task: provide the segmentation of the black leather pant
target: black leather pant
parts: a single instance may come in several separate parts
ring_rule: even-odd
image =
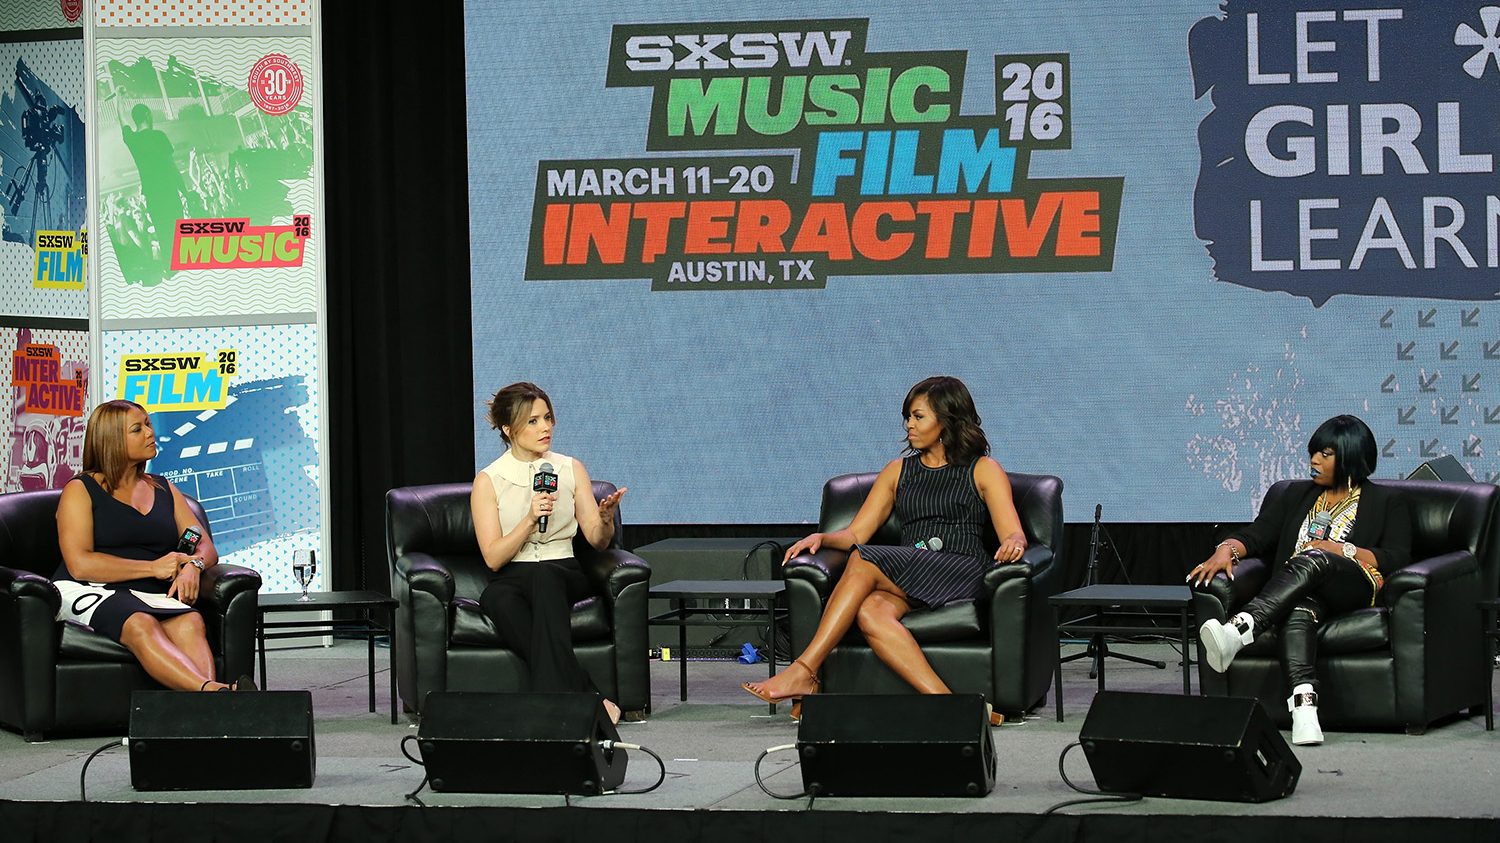
[[[588,583],[575,559],[546,561],[511,561],[495,573],[479,600],[485,613],[495,625],[501,640],[527,663],[533,692],[596,691],[595,686],[579,663],[572,647],[570,620],[573,603],[591,594]]]
[[[1371,605],[1374,586],[1362,566],[1357,561],[1316,550],[1312,550],[1292,557],[1277,571],[1259,594],[1241,610],[1252,618],[1256,635],[1280,628],[1279,655],[1289,691],[1300,684],[1311,683],[1316,691],[1315,661],[1319,626],[1333,616]]]

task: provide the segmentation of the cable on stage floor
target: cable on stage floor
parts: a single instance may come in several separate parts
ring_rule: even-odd
[[[1080,793],[1091,794],[1091,798],[1069,800],[1055,804],[1044,811],[1043,816],[1049,815],[1064,808],[1076,805],[1109,802],[1137,802],[1143,800],[1143,796],[1139,794],[1108,794],[1103,791],[1084,788],[1076,784],[1068,777],[1064,768],[1064,761],[1069,751],[1076,747],[1081,746],[1080,742],[1075,741],[1064,748],[1059,755],[1058,764],[1058,771],[1065,784],[1072,789]]]
[[[86,759],[81,770],[79,783],[80,789],[80,801],[87,802],[85,783],[85,779],[88,767],[95,757],[109,749],[121,746],[128,746],[128,738],[123,738],[114,740],[101,746],[93,751]]]
[[[400,742],[400,751],[408,760],[424,768],[424,776],[418,787],[404,796],[405,800],[410,801],[421,807],[426,808],[425,804],[417,795],[429,784],[429,776],[425,773],[425,763],[409,753],[407,747],[407,741],[417,740],[419,736],[407,735]]]
[[[646,747],[636,744],[606,740],[600,742],[601,748],[607,752],[613,749],[625,750],[634,749],[647,753],[657,762],[659,769],[659,775],[657,780],[647,788],[636,790],[614,790],[600,795],[636,795],[649,793],[657,789],[664,782],[666,773],[664,761],[657,753]]]
[[[794,794],[779,794],[768,788],[761,775],[760,768],[762,762],[770,753],[796,748],[796,744],[788,744],[769,748],[761,752],[754,764],[754,775],[756,782],[766,794],[776,799],[791,800],[798,799],[808,796],[815,800],[816,794],[805,790]],[[808,806],[811,807],[811,798]]]

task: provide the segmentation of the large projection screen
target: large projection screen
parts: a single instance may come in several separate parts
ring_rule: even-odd
[[[1483,481],[1500,474],[1500,324],[1496,153],[1500,153],[1500,14],[1468,3],[1168,0],[1143,7],[1113,0],[956,2],[501,4],[470,2],[466,26],[477,467],[498,456],[502,443],[484,419],[483,401],[506,382],[533,380],[552,394],[560,422],[553,447],[584,461],[593,476],[631,487],[625,508],[632,523],[789,523],[815,520],[822,483],[837,473],[876,470],[901,452],[900,401],[911,384],[931,374],[955,374],[971,386],[997,459],[1009,469],[1064,478],[1068,520],[1087,520],[1097,502],[1111,521],[1248,520],[1271,482],[1306,474],[1306,440],[1326,417],[1352,412],[1370,423],[1382,448],[1377,477],[1403,476],[1428,458],[1452,453]]]

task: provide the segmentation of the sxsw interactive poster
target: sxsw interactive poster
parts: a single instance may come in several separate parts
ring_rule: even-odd
[[[0,346],[6,358],[0,384],[7,398],[0,418],[0,492],[55,488],[70,479],[79,468],[88,383],[86,262],[87,258],[85,128],[83,101],[86,82],[80,4],[43,0],[14,0],[0,7]]]
[[[102,328],[102,394],[139,402],[151,415],[160,450],[149,467],[203,503],[223,559],[259,570],[268,592],[299,590],[289,574],[292,549],[323,549],[322,362],[318,324],[321,279],[316,154],[317,79],[312,25],[317,7],[309,1],[238,3],[105,1],[96,4],[92,63],[95,92],[98,210],[96,262]],[[327,571],[321,569],[312,587],[321,589]]]
[[[539,3],[466,4],[477,465],[493,459],[501,445],[482,417],[481,402],[506,382],[532,379],[550,390],[558,409],[557,450],[583,458],[593,475],[631,486],[628,517],[637,522],[784,522],[815,520],[821,484],[838,473],[875,470],[900,452],[900,400],[911,383],[936,372],[961,376],[972,387],[997,457],[1009,469],[1063,476],[1069,520],[1086,520],[1097,501],[1112,521],[1248,520],[1271,482],[1306,474],[1306,440],[1324,418],[1349,411],[1367,419],[1380,440],[1380,477],[1402,476],[1430,457],[1452,453],[1483,481],[1500,475],[1500,219],[1500,3],[1173,0],[1156,4],[812,2],[743,5],[642,2],[563,15]]]

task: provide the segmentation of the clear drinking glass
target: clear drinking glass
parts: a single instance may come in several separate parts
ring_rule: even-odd
[[[313,599],[308,595],[308,589],[316,573],[316,558],[314,550],[294,550],[292,564],[295,579],[303,589],[302,597],[298,598],[299,602],[309,602]]]

